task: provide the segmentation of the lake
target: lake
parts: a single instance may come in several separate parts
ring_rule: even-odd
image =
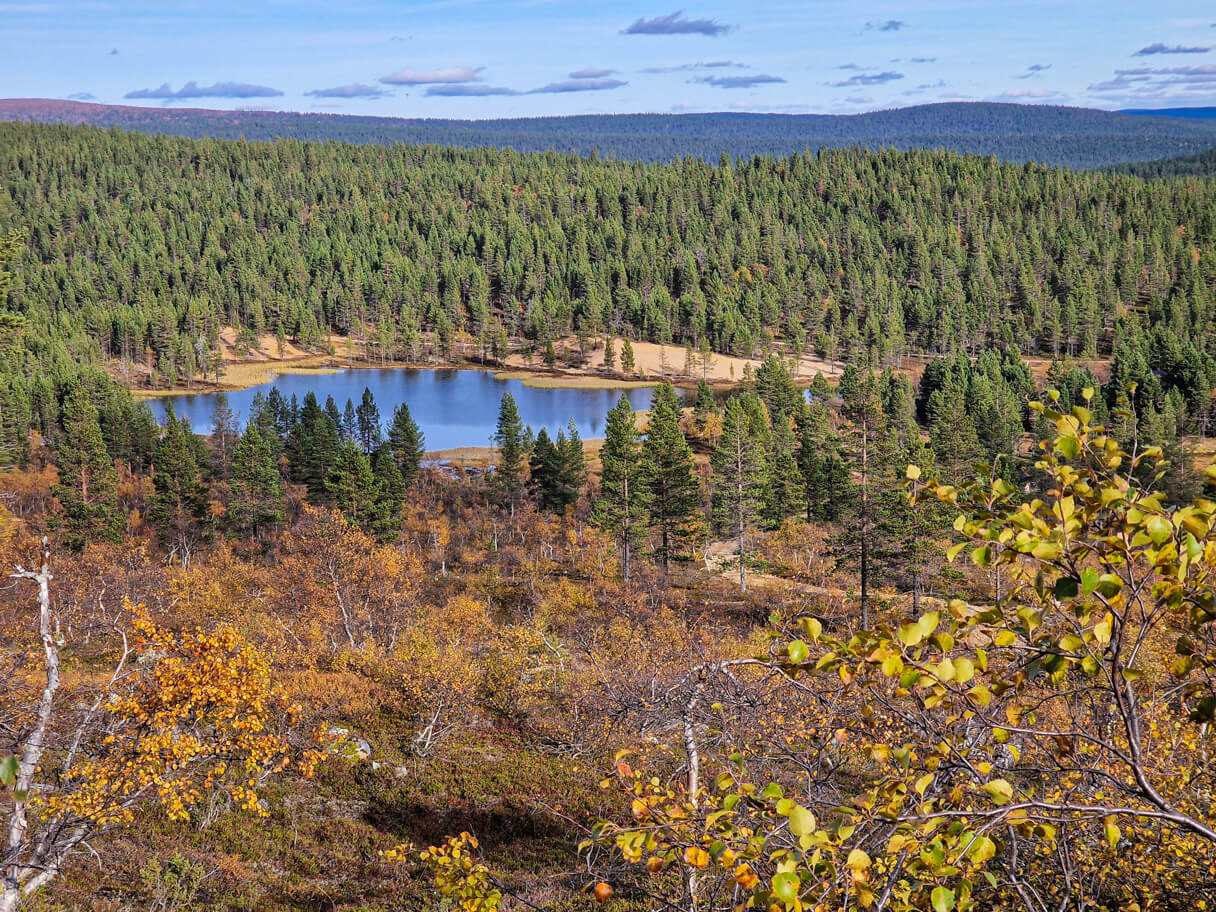
[[[427,450],[490,445],[490,436],[494,433],[501,397],[506,391],[514,395],[522,420],[536,431],[544,426],[553,437],[573,418],[582,438],[602,437],[607,413],[624,393],[635,410],[648,409],[654,388],[608,389],[528,387],[516,379],[497,379],[492,371],[469,369],[388,369],[350,369],[331,374],[281,374],[266,384],[227,393],[230,408],[239,415],[242,427],[256,393],[268,394],[273,386],[288,400],[294,395],[301,403],[308,392],[313,392],[322,405],[331,394],[342,410],[348,397],[357,405],[366,386],[372,392],[386,428],[398,403],[405,402],[425,435]],[[196,433],[210,434],[216,393],[204,393],[147,400],[158,420],[163,422],[166,403],[170,402],[178,415],[187,417]]]

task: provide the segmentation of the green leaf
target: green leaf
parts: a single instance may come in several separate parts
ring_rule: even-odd
[[[772,894],[784,903],[791,904],[797,899],[800,885],[799,877],[794,873],[778,873],[772,880]]]
[[[901,626],[898,632],[898,638],[906,647],[914,647],[920,643],[924,635],[918,623],[909,623]]]
[[[1086,568],[1082,571],[1081,578],[1081,591],[1087,595],[1092,594],[1098,587],[1100,577],[1097,571],[1092,568]]]
[[[846,865],[850,870],[859,871],[863,871],[870,867],[871,863],[871,858],[866,852],[860,849],[852,849],[849,854],[846,861]]]
[[[1062,550],[1061,546],[1055,542],[1043,540],[1037,543],[1031,551],[1031,555],[1040,560],[1049,561],[1058,558]]]
[[[789,828],[794,835],[799,837],[812,834],[815,830],[816,820],[812,812],[804,806],[796,805],[789,813]]]
[[[1093,629],[1094,638],[1103,646],[1109,644],[1112,633],[1113,618],[1109,611],[1100,622],[1096,624]]]
[[[1113,817],[1108,817],[1104,819],[1103,831],[1107,842],[1113,850],[1116,846],[1121,835],[1119,828],[1115,823]]]
[[[7,786],[11,786],[16,781],[19,765],[18,760],[16,756],[11,755],[0,759],[0,784]]]
[[[955,905],[955,896],[954,892],[943,886],[938,886],[932,892],[931,897],[931,901],[934,912],[951,912]]]
[[[972,844],[968,854],[976,864],[981,864],[993,858],[996,853],[996,847],[994,842],[989,838],[985,836],[977,836]]]
[[[806,643],[801,640],[792,640],[787,647],[787,652],[790,662],[794,664],[799,664],[805,661],[809,658],[809,649]]]
[[[1173,533],[1173,527],[1170,521],[1164,517],[1155,515],[1148,520],[1146,527],[1150,538],[1155,545],[1160,545],[1171,538]]]
[[[1013,796],[1013,790],[1011,785],[1004,779],[996,779],[982,785],[982,788],[990,797],[996,805],[1002,806],[1010,802]]]
[[[1078,581],[1070,577],[1062,577],[1056,581],[1053,590],[1054,597],[1059,600],[1071,599],[1077,596],[1079,589]]]

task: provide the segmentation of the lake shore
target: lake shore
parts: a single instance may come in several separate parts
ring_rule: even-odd
[[[633,341],[635,367],[628,375],[619,370],[621,339],[614,339],[617,371],[603,368],[603,346],[582,354],[574,336],[556,342],[559,365],[548,367],[522,353],[512,353],[500,364],[488,364],[464,355],[444,360],[399,361],[363,357],[355,340],[334,335],[329,342],[330,351],[310,351],[285,342],[281,347],[273,335],[262,336],[256,348],[237,348],[235,332],[227,328],[221,335],[221,351],[225,366],[218,381],[196,381],[187,386],[153,388],[130,383],[131,377],[123,377],[138,398],[155,398],[242,390],[271,382],[275,376],[284,374],[325,375],[349,369],[468,369],[493,371],[498,378],[520,380],[524,385],[539,388],[634,389],[669,381],[678,386],[693,387],[702,379],[715,388],[729,387],[741,380],[749,366],[754,371],[762,360],[714,353],[704,360],[698,353],[688,365],[686,349],[678,345]],[[804,354],[796,366],[795,381],[808,385],[817,372],[834,379],[842,372],[842,365]]]

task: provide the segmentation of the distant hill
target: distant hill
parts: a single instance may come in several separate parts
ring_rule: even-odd
[[[1149,109],[1127,109],[1119,112],[1134,115],[1144,115],[1162,117],[1169,117],[1204,120],[1216,119],[1216,107],[1179,107],[1177,108]]]
[[[522,152],[554,151],[659,162],[689,155],[715,162],[724,154],[736,159],[756,155],[781,155],[828,146],[942,147],[1014,161],[1034,160],[1048,164],[1090,168],[1198,153],[1216,144],[1216,123],[1180,117],[1153,117],[1067,107],[986,103],[946,103],[851,115],[787,115],[742,113],[593,115],[490,120],[416,119],[328,114],[118,106],[46,99],[0,99],[0,119],[83,124],[190,137],[326,140],[360,143],[395,143],[509,147]]]
[[[1149,178],[1198,176],[1216,176],[1216,147],[1203,152],[1193,155],[1111,166],[1109,171]]]

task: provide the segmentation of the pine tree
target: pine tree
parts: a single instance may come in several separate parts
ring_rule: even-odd
[[[233,451],[230,487],[231,493],[226,515],[227,525],[235,532],[255,537],[267,528],[283,523],[286,519],[283,485],[270,445],[258,425],[251,420]]]
[[[623,373],[632,374],[635,369],[635,355],[630,339],[626,338],[623,340],[620,360]]]
[[[603,360],[603,367],[609,371],[615,371],[616,356],[614,339],[610,336],[605,341]]]
[[[362,396],[360,405],[356,408],[356,435],[365,452],[370,454],[378,448],[382,440],[381,415],[369,388],[365,387]]]
[[[607,415],[605,441],[600,453],[602,468],[600,493],[593,506],[593,522],[613,535],[621,554],[623,577],[627,583],[631,578],[632,557],[644,534],[647,505],[647,493],[641,477],[639,433],[636,426],[634,413],[627,398],[622,395],[617,404]]]
[[[65,546],[77,550],[94,541],[118,541],[121,536],[123,518],[117,502],[117,477],[112,460],[104,445],[97,413],[83,385],[77,382],[70,389],[62,407],[61,428],[55,447],[59,481],[51,488],[62,509],[54,522]]]
[[[869,629],[870,592],[876,579],[875,551],[879,549],[881,508],[879,494],[888,486],[901,483],[894,478],[894,438],[882,410],[876,377],[869,372],[863,376],[850,365],[842,376],[840,387],[842,398],[841,416],[844,420],[842,447],[854,480],[850,487],[851,494],[843,517],[844,527],[832,543],[838,567],[858,569],[860,581],[861,627]]]
[[[641,482],[646,490],[651,528],[659,534],[659,543],[656,552],[663,567],[667,568],[671,559],[679,558],[688,553],[688,547],[700,530],[700,485],[695,475],[692,452],[679,425],[680,409],[674,387],[669,383],[663,383],[652,402],[649,425],[641,453]]]
[[[725,412],[722,432],[711,460],[714,476],[713,513],[715,525],[736,537],[739,554],[739,580],[741,588],[746,592],[746,534],[757,518],[763,494],[762,480],[763,460],[760,444],[751,431],[751,417],[741,397],[735,396],[728,401]]]
[[[514,398],[509,392],[503,394],[493,441],[498,451],[498,461],[493,473],[493,484],[502,500],[509,504],[512,512],[522,490],[524,461],[526,449],[524,431]]]
[[[210,536],[213,523],[207,486],[203,483],[191,438],[195,436],[184,418],[178,419],[170,408],[166,423],[165,432],[156,449],[154,456],[153,493],[149,499],[147,516],[149,523],[157,529],[162,543],[176,553],[184,566],[188,565],[192,551]]]
[[[425,451],[425,441],[424,434],[412,418],[408,406],[403,402],[395,409],[388,436],[390,450],[397,461],[404,484],[408,488],[418,476]]]

